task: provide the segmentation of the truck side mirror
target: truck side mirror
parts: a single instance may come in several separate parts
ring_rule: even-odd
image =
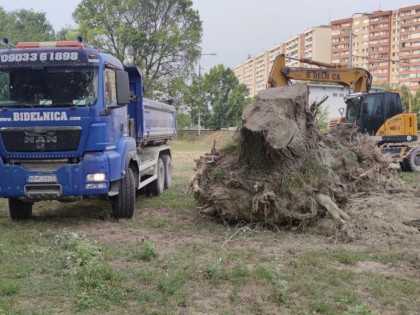
[[[115,72],[116,78],[116,91],[117,105],[125,105],[129,103],[130,103],[130,99],[129,80],[128,74],[126,71],[122,70],[118,70]]]

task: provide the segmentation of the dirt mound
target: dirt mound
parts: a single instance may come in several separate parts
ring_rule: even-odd
[[[259,94],[255,103],[246,108],[242,116],[243,126],[239,132],[237,148],[228,152],[213,151],[197,160],[197,171],[190,184],[202,212],[219,216],[228,221],[260,222],[292,225],[303,227],[314,223],[328,215],[341,230],[348,231],[349,216],[345,210],[351,196],[374,191],[398,190],[402,184],[392,179],[392,171],[388,169],[388,162],[380,152],[376,145],[369,137],[358,134],[352,125],[341,125],[328,135],[321,134],[315,121],[317,104],[308,105],[308,87],[302,84],[295,84],[291,86],[265,90]]]

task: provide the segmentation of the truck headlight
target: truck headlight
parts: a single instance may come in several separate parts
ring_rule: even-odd
[[[96,173],[92,174],[88,174],[86,177],[86,181],[101,182],[106,180],[106,174],[104,173]]]

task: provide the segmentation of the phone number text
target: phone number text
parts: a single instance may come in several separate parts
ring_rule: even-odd
[[[3,63],[25,62],[46,61],[76,61],[79,57],[77,52],[51,52],[47,53],[26,53],[8,54],[4,54],[0,55],[0,62]]]

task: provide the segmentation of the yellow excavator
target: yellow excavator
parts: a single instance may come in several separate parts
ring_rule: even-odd
[[[369,93],[372,81],[370,72],[362,68],[345,68],[338,65],[320,62],[307,59],[298,59],[287,57],[282,53],[276,57],[267,81],[267,88],[291,85],[292,80],[307,81],[325,83],[335,83],[352,89],[352,93],[345,98],[346,108],[342,110],[342,117],[334,121],[338,123],[351,123],[356,125],[358,132],[369,134],[380,145],[383,152],[390,153],[394,161],[400,163],[402,170],[411,171],[420,171],[420,147],[408,144],[417,141],[417,115],[412,112],[410,103],[407,112],[403,107],[399,93],[386,91],[381,92]],[[300,67],[286,67],[286,58],[294,59],[302,63],[319,66],[318,68]]]

